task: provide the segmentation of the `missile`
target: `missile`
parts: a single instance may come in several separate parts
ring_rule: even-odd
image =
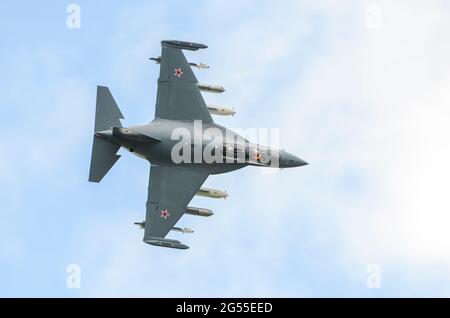
[[[214,198],[222,198],[226,199],[228,197],[228,193],[225,191],[215,189],[207,188],[201,188],[197,191],[196,195],[205,197]]]
[[[189,65],[193,67],[195,67],[199,69],[209,69],[209,66],[205,64],[201,63],[194,63],[190,62]],[[161,62],[161,57],[159,56],[157,57],[153,57],[149,59],[153,61],[157,64],[160,64]]]
[[[194,233],[194,231],[192,229],[188,228],[173,227],[172,230],[175,231],[183,233]],[[134,224],[139,226],[141,230],[145,228],[145,221],[141,222],[135,222]]]
[[[234,116],[235,113],[234,108],[230,108],[208,104],[207,107],[210,113],[215,115],[230,116],[228,115]]]
[[[199,89],[200,90],[205,92],[214,93],[222,93],[226,90],[221,86],[217,85],[203,84],[199,83],[197,84]]]
[[[211,210],[203,208],[191,207],[188,206],[185,213],[188,214],[192,215],[208,217],[213,215],[214,214]]]
[[[184,234],[189,233],[193,233],[194,231],[192,229],[188,228],[173,227],[172,230],[173,231],[175,231],[180,232]]]
[[[189,65],[195,67],[199,69],[209,69],[209,66],[205,64],[201,63],[189,63]]]

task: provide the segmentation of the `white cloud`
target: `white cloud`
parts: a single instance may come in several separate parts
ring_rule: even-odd
[[[424,263],[431,267],[443,262],[450,263],[450,235],[447,229],[450,224],[450,207],[447,196],[450,173],[447,164],[450,157],[448,120],[450,116],[450,63],[447,58],[450,54],[450,46],[447,40],[450,30],[450,12],[441,1],[376,2],[383,13],[380,28],[361,30],[364,26],[352,21],[355,31],[346,35],[337,35],[329,43],[328,52],[301,82],[295,83],[285,92],[287,108],[280,117],[284,120],[283,127],[290,127],[290,135],[299,135],[289,141],[300,150],[307,151],[312,165],[306,168],[319,174],[307,175],[313,189],[303,194],[314,200],[333,200],[331,207],[340,226],[343,244],[347,246],[348,255],[364,263],[378,262]],[[346,168],[362,171],[363,187],[357,195],[348,200],[343,199],[335,184]],[[327,180],[332,184],[320,189]],[[292,114],[299,116],[292,122]],[[288,102],[295,95],[295,102]]]
[[[450,158],[450,148],[447,138],[449,134],[450,104],[450,63],[448,59],[450,52],[450,44],[443,39],[448,38],[450,30],[450,11],[439,1],[423,3],[418,1],[403,6],[382,2],[383,12],[386,12],[382,28],[369,39],[369,96],[379,111],[380,121],[373,131],[374,135],[373,142],[381,142],[379,151],[373,155],[380,164],[376,169],[378,173],[377,180],[383,200],[380,211],[374,218],[374,223],[378,225],[378,236],[384,246],[389,246],[393,255],[406,257],[415,262],[433,263],[443,261],[450,263],[450,250],[448,246],[450,234],[447,229],[450,224],[450,205],[447,199],[450,173],[447,163]],[[386,48],[391,48],[387,54]]]

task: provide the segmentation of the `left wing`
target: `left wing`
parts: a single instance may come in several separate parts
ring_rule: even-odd
[[[181,49],[196,50],[206,48],[206,45],[195,43],[169,40],[171,41],[161,41],[162,48],[162,52],[160,60],[160,73],[158,81],[157,99],[155,113],[155,117],[177,120],[201,120],[204,122],[213,122],[212,118],[208,110],[197,84],[197,79],[183,53]]]
[[[164,166],[151,166],[150,173],[146,214],[144,242],[160,246],[177,247],[175,246],[169,246],[171,242],[180,242],[163,239],[185,212],[187,206],[197,191],[209,175],[206,171],[176,167]]]

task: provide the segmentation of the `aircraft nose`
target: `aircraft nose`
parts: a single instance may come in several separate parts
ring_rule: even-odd
[[[295,157],[297,159],[294,159],[294,165],[297,166],[301,166],[308,165],[308,162],[307,162],[302,159],[301,158]]]
[[[285,156],[284,160],[283,160],[286,167],[297,167],[301,166],[308,165],[308,163],[302,159],[294,155],[287,153],[286,152]]]
[[[301,166],[308,165],[308,163],[302,159],[298,157],[294,156],[291,156],[293,157],[288,160],[290,160],[289,165],[295,167]]]

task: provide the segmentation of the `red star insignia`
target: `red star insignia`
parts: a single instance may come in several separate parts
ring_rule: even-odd
[[[163,210],[159,213],[161,213],[160,217],[166,219],[170,216],[170,214],[167,209],[165,210]]]
[[[181,69],[182,68],[176,68],[175,71],[174,75],[178,77],[179,79],[183,73],[184,74]]]

